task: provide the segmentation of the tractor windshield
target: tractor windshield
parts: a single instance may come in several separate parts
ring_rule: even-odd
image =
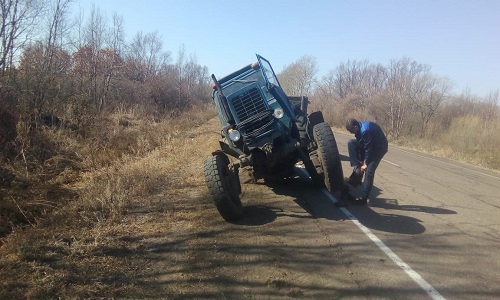
[[[280,86],[280,85],[276,76],[268,60],[257,54],[257,57],[259,61],[259,64],[262,70],[266,80],[269,85],[271,85]]]

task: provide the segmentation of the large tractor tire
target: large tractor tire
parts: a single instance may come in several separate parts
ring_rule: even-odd
[[[229,160],[225,154],[221,152],[216,152],[204,162],[204,168],[205,180],[211,196],[217,209],[222,217],[227,221],[232,221],[241,218],[243,214],[243,207],[239,195],[241,191],[238,174],[228,168]]]
[[[326,188],[331,192],[340,191],[344,185],[344,177],[338,149],[331,127],[325,122],[317,124],[313,127],[313,135],[318,147],[317,152],[317,156],[323,172],[317,172],[320,174],[322,173]]]

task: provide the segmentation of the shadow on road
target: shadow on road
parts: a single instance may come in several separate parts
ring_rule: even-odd
[[[230,223],[238,225],[255,226],[259,226],[267,224],[273,222],[277,216],[276,211],[280,211],[281,209],[263,205],[251,205],[244,207],[244,213],[242,218]]]
[[[343,161],[350,161],[349,156],[341,154],[338,156],[340,156],[340,160]]]
[[[381,190],[375,186],[374,186],[371,193],[369,204],[368,206],[358,206],[350,205],[348,208],[363,225],[371,229],[387,232],[406,234],[420,234],[426,231],[420,219],[408,216],[391,213],[390,211],[396,211],[421,212],[435,214],[456,214],[456,212],[452,210],[437,207],[433,207],[414,205],[399,205],[398,199],[377,198],[377,196],[381,195]],[[386,213],[381,213],[374,210],[371,208],[381,208],[389,211]],[[351,191],[355,194],[359,194],[361,188],[358,188]]]
[[[246,205],[244,208],[244,214],[243,218],[232,223],[237,225],[254,226],[259,226],[274,222],[278,217],[283,217],[323,219],[335,221],[347,220],[347,216],[324,194],[321,189],[313,184],[312,181],[297,176],[286,180],[264,184],[275,194],[289,197],[303,209],[305,214],[298,213],[284,210],[280,207],[275,207],[266,204],[262,205]],[[421,234],[426,230],[420,219],[405,215],[392,213],[396,211],[421,212],[435,214],[456,214],[455,211],[443,208],[413,205],[399,205],[397,199],[376,198],[381,194],[381,190],[374,186],[370,203],[366,206],[349,205],[347,208],[358,220],[362,224],[368,228],[380,231],[403,234]],[[376,208],[387,209],[382,213],[373,209]],[[246,195],[246,197],[252,198],[260,195]],[[337,199],[339,195],[334,195]]]
[[[380,231],[393,233],[406,234],[420,234],[425,232],[425,227],[421,224],[421,220],[413,217],[395,214],[383,213],[379,213],[371,209],[370,206],[350,206],[349,209],[359,222],[368,228]]]
[[[435,214],[457,214],[457,212],[452,210],[436,207],[423,206],[415,205],[399,205],[397,199],[375,199],[371,204],[372,207],[377,207],[391,210],[412,211],[417,212],[421,212]]]

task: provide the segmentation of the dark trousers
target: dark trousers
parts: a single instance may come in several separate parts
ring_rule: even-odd
[[[367,199],[368,198],[373,187],[375,172],[380,162],[387,151],[384,149],[377,154],[375,159],[367,164],[367,168],[365,172],[362,188],[362,197]],[[362,165],[364,158],[364,150],[362,145],[355,139],[348,140],[348,149],[351,167],[360,166]]]

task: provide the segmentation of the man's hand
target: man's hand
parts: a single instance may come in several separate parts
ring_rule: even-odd
[[[361,169],[364,173],[366,171],[367,167],[366,162],[363,162],[362,167],[361,165]]]

